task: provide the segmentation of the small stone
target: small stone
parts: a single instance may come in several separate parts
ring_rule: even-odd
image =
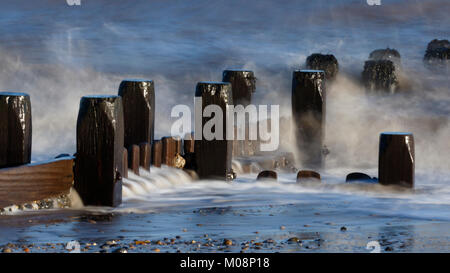
[[[282,230],[285,230],[285,226],[280,226],[281,231]]]
[[[127,249],[125,248],[120,248],[118,249],[117,249],[113,252],[116,253],[128,253]]]
[[[112,241],[108,241],[107,240],[106,245],[116,245],[117,243],[117,242],[113,240]]]
[[[289,244],[290,243],[299,242],[299,238],[296,237],[292,237],[288,239]]]
[[[158,248],[153,249],[154,252],[160,252],[160,249]]]
[[[233,244],[232,240],[226,239],[225,238],[223,244],[227,246],[231,246]]]
[[[387,246],[385,249],[385,251],[393,251],[393,247]]]
[[[14,251],[10,248],[4,248],[2,252],[5,253],[11,253]]]
[[[344,232],[348,230],[347,229],[345,226],[343,226],[339,229]]]

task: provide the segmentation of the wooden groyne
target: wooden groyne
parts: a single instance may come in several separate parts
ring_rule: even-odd
[[[188,134],[182,138],[175,136],[167,136],[155,140],[155,86],[153,80],[125,80],[120,83],[118,95],[100,96],[88,96],[81,98],[77,124],[76,153],[73,157],[68,155],[49,161],[30,164],[32,143],[31,98],[26,93],[0,92],[0,208],[68,194],[72,187],[76,189],[85,205],[102,206],[119,206],[122,201],[122,180],[127,177],[130,170],[137,176],[141,168],[147,171],[162,165],[184,169],[195,177],[197,173],[201,179],[233,180],[237,175],[232,168],[232,159],[240,161],[240,173],[259,172],[258,180],[277,180],[279,171],[297,172],[297,183],[321,182],[321,176],[317,171],[323,167],[326,114],[326,82],[334,79],[338,72],[338,60],[332,55],[314,54],[308,57],[306,64],[309,70],[297,70],[293,72],[292,85],[292,117],[280,119],[280,136],[293,129],[296,145],[296,151],[277,150],[272,152],[264,152],[259,148],[263,142],[258,134],[257,139],[250,139],[249,127],[252,121],[245,119],[244,140],[227,140],[227,122],[223,122],[223,139],[194,138],[195,132]],[[361,172],[349,173],[346,178],[346,182],[369,182],[413,188],[415,167],[414,139],[412,133],[384,133],[379,136],[379,163],[378,178],[369,176]],[[216,105],[225,113],[228,106],[248,106],[252,104],[252,98],[257,89],[255,73],[249,70],[227,69],[222,72],[222,82],[199,82],[193,95],[202,99],[201,111],[208,106]],[[396,67],[395,61],[390,57],[401,58],[397,51],[386,49],[372,52],[363,73],[367,89],[392,89],[396,83],[392,81]],[[427,65],[433,65],[432,59],[439,59],[439,64],[448,59],[448,41],[434,40],[429,44],[425,58]],[[212,117],[202,117],[200,129],[204,127]],[[295,162],[295,154],[301,154],[299,162]],[[234,127],[235,137],[239,128]],[[298,171],[297,166],[307,169]],[[258,125],[266,120],[257,120]]]

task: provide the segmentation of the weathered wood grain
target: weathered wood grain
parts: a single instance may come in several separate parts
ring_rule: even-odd
[[[0,207],[4,207],[15,204],[22,204],[57,196],[68,193],[73,184],[74,177],[73,172],[73,167],[74,159],[71,157],[66,157],[43,163],[38,163],[9,168],[0,169]]]

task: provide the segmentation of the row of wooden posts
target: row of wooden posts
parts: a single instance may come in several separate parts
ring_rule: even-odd
[[[163,164],[175,166],[177,157],[182,156],[183,166],[195,170],[200,178],[233,179],[234,173],[231,167],[231,161],[233,154],[233,140],[193,140],[192,134],[183,141],[179,138],[167,137],[158,140],[154,139],[155,113],[155,93],[153,80],[125,80],[120,84],[118,96],[86,96],[81,98],[77,124],[77,145],[74,170],[74,186],[81,197],[85,205],[116,206],[121,203],[122,193],[122,177],[127,177],[128,169],[132,169],[135,174],[139,174],[139,166],[150,171],[150,163],[157,167]],[[320,168],[323,160],[323,144],[326,107],[325,73],[321,70],[299,70],[293,72],[292,91],[292,115],[298,151],[302,153],[301,167]],[[25,94],[9,93],[0,93],[0,168],[16,166],[29,163],[31,156],[31,105],[29,96]],[[379,181],[383,184],[406,184],[412,188],[414,181],[414,150],[412,134],[386,133],[381,135],[380,144]],[[252,71],[240,70],[226,70],[223,74],[223,82],[198,82],[194,96],[201,97],[203,102],[202,109],[211,104],[217,104],[225,113],[226,105],[250,105],[252,96],[256,89],[256,81]],[[202,117],[202,128],[210,118]],[[226,135],[226,125],[224,121],[224,135]]]

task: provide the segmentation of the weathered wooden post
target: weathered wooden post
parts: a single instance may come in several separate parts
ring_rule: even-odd
[[[151,152],[151,146],[149,143],[145,142],[144,142],[139,145],[140,149],[140,166],[145,169],[145,170],[150,171],[151,157],[152,153]]]
[[[380,134],[379,155],[379,183],[385,185],[398,185],[413,188],[414,186],[415,158],[413,133],[387,132]]]
[[[119,94],[122,98],[123,102],[125,134],[125,147],[129,147],[134,144],[138,145],[143,142],[152,143],[154,136],[155,104],[154,82],[150,80],[125,80],[121,82],[119,89]]]
[[[358,172],[352,172],[354,173],[349,173],[346,177],[346,183],[362,182],[365,183],[378,183],[378,179],[375,177],[371,177],[368,175],[364,173]]]
[[[162,141],[160,140],[158,140],[153,142],[152,157],[152,165],[156,167],[161,167],[162,159]]]
[[[309,182],[321,182],[321,178],[320,174],[314,171],[308,170],[302,170],[297,173],[297,178],[296,182],[298,183]]]
[[[223,82],[230,82],[232,86],[233,102],[233,106],[241,105],[244,107],[248,106],[251,102],[252,96],[256,89],[256,79],[254,75],[253,71],[248,70],[234,69],[230,69],[223,71]],[[255,140],[249,140],[249,134],[248,130],[250,122],[248,116],[245,116],[245,127],[246,131],[244,140],[234,140],[233,145],[233,156],[250,155],[254,155],[254,150],[253,145]],[[237,136],[237,127],[235,130],[235,136]]]
[[[128,150],[125,148],[123,148],[123,156],[122,160],[123,160],[122,162],[123,166],[122,177],[124,178],[128,178]]]
[[[194,134],[192,133],[187,133],[184,138],[184,147],[183,145],[184,151],[184,155],[191,153],[194,153],[194,145],[195,143],[194,138]]]
[[[233,103],[236,107],[236,105],[243,105],[244,107],[251,103],[252,94],[256,91],[256,79],[254,75],[253,71],[247,70],[234,69],[230,69],[223,71],[223,77],[222,81],[231,83],[232,87],[233,99]]]
[[[29,95],[22,93],[16,93],[0,92],[0,168],[17,166],[30,163],[31,159],[32,133],[32,127],[31,104]]]
[[[201,179],[206,178],[214,178],[228,180],[232,180],[234,176],[231,167],[233,140],[226,140],[227,132],[227,125],[226,118],[228,105],[233,105],[232,90],[231,83],[219,82],[200,82],[197,84],[195,96],[201,98],[202,104],[201,111],[203,112],[205,108],[211,105],[216,105],[221,109],[223,120],[215,116],[211,117],[202,116],[201,125],[196,127],[203,131],[205,125],[214,118],[218,125],[217,126],[223,125],[223,135],[218,139],[214,138],[210,140],[206,139],[204,134],[196,130],[195,151],[196,165],[198,174]],[[197,140],[198,133],[201,133],[201,140]]]
[[[77,148],[75,166],[75,188],[79,194],[85,205],[112,206],[116,206],[120,204],[122,200],[122,180],[123,158],[124,136],[122,99],[118,96],[86,96],[81,99],[77,125]]]
[[[308,167],[318,167],[322,165],[322,150],[324,135],[326,108],[326,95],[324,82],[325,78],[324,72],[320,70],[298,70],[293,72],[292,93],[292,113],[298,150],[301,155],[302,165]]]
[[[181,138],[179,137],[174,137],[175,143],[176,154],[180,154],[180,156],[183,152],[183,145],[182,145],[183,143]]]
[[[163,137],[161,141],[162,141],[162,147],[163,145],[162,154],[162,163],[172,167],[174,166],[174,160],[177,154],[178,150],[178,143],[176,139],[177,138],[169,137]]]
[[[131,170],[137,175],[141,174],[140,173],[139,170],[140,162],[140,150],[138,145],[131,145],[128,150],[128,165]]]
[[[307,57],[306,62],[306,67],[309,69],[319,70],[323,70],[327,79],[331,80],[335,79],[339,69],[339,65],[337,60],[334,55],[331,54],[327,55],[316,53]]]
[[[261,172],[260,172],[257,177],[257,180],[277,180],[277,173],[275,171],[269,170],[265,170]]]
[[[444,72],[449,70],[450,64],[450,42],[447,40],[441,40],[435,39],[428,43],[426,52],[423,60],[426,66],[436,72]]]

